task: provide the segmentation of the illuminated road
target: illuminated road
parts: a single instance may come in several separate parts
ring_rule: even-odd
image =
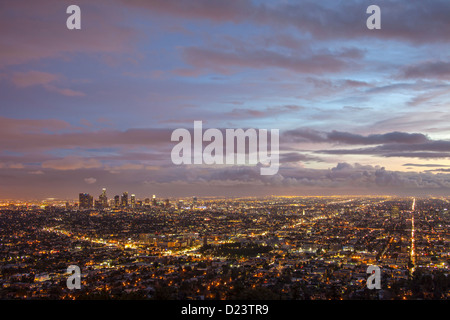
[[[415,269],[415,262],[416,264],[415,257],[415,234],[414,217],[415,203],[415,199],[414,197],[412,207],[412,211],[411,216],[412,214],[411,223],[412,228],[411,231],[411,245],[410,260],[412,265],[410,269],[410,274],[412,275]]]

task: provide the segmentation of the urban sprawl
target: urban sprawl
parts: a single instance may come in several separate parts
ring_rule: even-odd
[[[0,203],[0,299],[180,299],[184,300],[253,299],[291,300],[328,299],[446,299],[450,298],[449,253],[450,197],[406,198],[383,196],[278,197],[252,198],[205,198],[161,199],[153,195],[140,200],[126,192],[109,199],[104,188],[98,198],[81,192],[76,201],[47,200],[30,202],[6,200]],[[368,266],[378,266],[381,271],[381,289],[367,289]],[[71,264],[81,268],[81,289],[69,289],[66,282],[70,274],[67,269]]]

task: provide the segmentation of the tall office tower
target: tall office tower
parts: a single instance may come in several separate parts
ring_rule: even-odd
[[[106,208],[108,207],[108,203],[106,193],[106,188],[103,188],[102,190],[102,194],[99,196],[99,200],[101,208]]]
[[[126,208],[127,206],[128,208],[128,192],[124,192],[122,196],[121,202],[121,206]]]
[[[150,206],[150,199],[149,198],[145,198],[144,201],[144,205],[146,206]]]
[[[86,193],[80,193],[79,196],[79,209],[91,209],[93,206],[93,197],[90,195]]]
[[[118,195],[117,194],[114,198],[114,206],[115,208],[119,208],[120,206],[120,196]]]
[[[132,194],[131,197],[131,207],[134,208],[136,207],[136,198],[135,194]]]
[[[197,197],[195,196],[193,197],[192,208],[195,208],[197,204]]]
[[[156,196],[154,194],[152,197],[152,205],[154,206],[158,205],[157,204]]]

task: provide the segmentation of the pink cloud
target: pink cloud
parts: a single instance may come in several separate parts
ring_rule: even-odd
[[[257,69],[278,68],[301,73],[313,73],[318,74],[332,72],[338,72],[344,69],[348,65],[342,56],[347,54],[346,52],[342,54],[322,53],[314,55],[301,54],[293,55],[289,55],[267,50],[254,50],[219,51],[197,47],[186,47],[183,52],[183,56],[186,62],[196,68],[216,72],[223,74],[229,74],[245,68]]]
[[[16,86],[21,87],[26,87],[38,85],[46,85],[50,83],[55,81],[60,78],[58,75],[49,73],[32,70],[28,72],[14,72],[12,75],[11,80]]]
[[[78,0],[77,4],[82,8],[82,29],[73,31],[66,28],[66,8],[73,2],[67,1],[54,1],[50,0],[34,1],[7,1],[2,2],[3,8],[0,12],[0,47],[5,48],[0,51],[0,66],[15,65],[47,58],[70,59],[70,54],[77,53],[97,54],[126,53],[131,54],[131,44],[136,38],[136,32],[125,25],[119,25],[123,18],[123,12],[111,1],[98,1],[94,4],[87,0]]]
[[[82,97],[86,95],[83,92],[77,91],[71,89],[65,88],[60,88],[53,86],[47,85],[45,86],[44,86],[47,90],[59,93],[59,94],[70,97]]]
[[[75,129],[67,122],[63,120],[55,119],[15,119],[3,117],[0,116],[0,140],[4,137],[11,139],[15,136],[20,137],[20,135],[34,134],[48,132],[56,132],[66,130]]]
[[[69,156],[61,159],[49,160],[42,162],[42,168],[58,170],[67,170],[88,169],[99,168],[103,166],[100,161],[96,159],[90,158],[91,159],[86,159],[78,157]]]
[[[114,147],[126,148],[159,146],[163,148],[170,148],[170,137],[172,130],[168,129],[130,129],[125,131],[113,130],[108,130],[86,131],[86,128],[75,127],[64,121],[53,119],[40,120],[26,119],[16,119],[0,117],[0,150],[21,150],[25,151],[34,150],[47,150],[56,148],[91,148]]]
[[[13,84],[20,88],[25,88],[35,86],[41,86],[47,90],[53,92],[63,95],[72,97],[79,96],[84,96],[85,94],[81,92],[66,88],[61,88],[53,84],[56,82],[60,81],[64,78],[59,75],[50,73],[33,70],[26,72],[14,72],[11,76],[11,80]]]
[[[84,181],[88,184],[94,184],[97,180],[96,178],[90,177],[89,178],[85,178]]]

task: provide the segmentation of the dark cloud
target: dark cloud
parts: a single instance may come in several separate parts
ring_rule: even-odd
[[[401,143],[403,144],[420,143],[428,141],[428,139],[425,135],[418,133],[393,132],[382,134],[373,134],[366,136],[344,132],[337,131],[333,131],[329,133],[328,132],[327,137],[330,142],[335,142],[344,144],[369,145],[391,143]]]
[[[286,153],[280,154],[280,156],[279,160],[281,164],[286,163],[290,163],[307,162],[311,161],[316,162],[321,162],[322,160],[318,157],[308,155],[295,152],[289,152],[291,153]]]
[[[290,113],[294,113],[301,110],[305,110],[305,107],[294,105],[285,105],[281,106],[273,107],[269,107],[258,109],[240,108],[236,108],[229,112],[225,115],[234,118],[240,118],[238,119],[247,118],[265,118],[267,117],[272,118],[281,115]]]
[[[321,132],[313,129],[307,128],[300,128],[296,129],[283,131],[282,135],[283,141],[288,142],[310,142],[317,143],[328,142],[327,138],[327,134],[325,132]]]
[[[450,165],[438,164],[421,164],[409,163],[405,163],[407,164],[403,164],[403,166],[418,167],[450,167]]]
[[[426,159],[433,158],[445,158],[450,157],[450,140],[433,140],[421,133],[394,132],[390,132],[382,134],[370,134],[366,136],[347,132],[336,131],[326,132],[304,128],[284,131],[282,136],[281,141],[285,143],[325,143],[337,145],[357,146],[372,146],[370,147],[353,148],[339,149],[333,148],[315,151],[315,153],[341,155],[375,155],[385,157],[401,157],[422,158]]]
[[[414,65],[405,67],[400,73],[399,77],[410,79],[437,79],[448,80],[450,77],[450,62],[442,61],[428,61],[424,62]]]
[[[424,170],[427,172],[450,172],[450,169],[440,168],[441,169],[436,169]]]
[[[429,141],[428,137],[423,134],[419,133],[393,132],[382,134],[372,134],[365,136],[352,133],[339,131],[323,132],[306,128],[300,128],[298,129],[288,130],[284,132],[283,136],[292,141],[300,142],[331,143],[335,143],[351,145],[365,145],[388,144],[392,144],[396,143],[403,144],[411,144],[424,143]]]
[[[383,157],[394,157],[417,158],[429,159],[436,158],[450,158],[450,153],[440,152],[395,152],[386,150],[382,147],[376,148],[369,148],[347,149],[340,149],[320,150],[315,152],[323,154],[346,155],[375,155]]]
[[[382,11],[382,29],[376,32],[368,32],[365,23],[368,16],[366,10],[370,3],[355,0],[342,2],[338,5],[333,1],[304,1],[297,3],[256,3],[249,0],[213,1],[160,0],[152,1],[129,0],[123,1],[125,5],[147,10],[153,14],[162,14],[189,19],[203,19],[221,23],[225,22],[262,24],[277,27],[293,27],[304,33],[311,35],[316,39],[357,38],[375,38],[408,41],[416,43],[439,42],[449,42],[448,33],[450,26],[448,18],[450,14],[450,5],[448,1],[440,0],[430,2],[417,0],[410,1],[406,4],[401,2],[385,0],[378,3]]]
[[[264,49],[256,50],[250,48],[245,50],[239,49],[232,51],[216,50],[208,48],[196,47],[187,47],[183,49],[183,57],[186,63],[195,68],[208,72],[212,72],[229,75],[233,73],[240,72],[244,69],[260,69],[277,68],[299,73],[312,74],[318,74],[340,72],[354,64],[347,61],[348,56],[348,52],[334,53],[328,53],[304,54],[297,52],[294,54],[284,54],[276,51],[272,51]]]

